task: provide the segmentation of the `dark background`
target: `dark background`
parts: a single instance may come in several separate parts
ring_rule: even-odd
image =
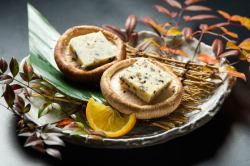
[[[144,162],[161,163],[164,165],[223,165],[227,166],[242,165],[240,166],[250,165],[250,83],[239,80],[233,90],[231,94],[225,102],[220,112],[206,125],[188,135],[157,146],[139,149],[127,150],[114,150],[94,149],[74,146],[67,144],[67,148],[62,150],[63,158],[63,162],[41,155],[33,150],[22,148],[24,141],[16,136],[16,127],[15,120],[11,113],[1,108],[0,113],[0,165],[7,166],[28,166],[65,164],[70,165],[76,164],[85,165],[92,163],[110,164],[119,165],[125,163],[135,163],[139,164]],[[107,24],[113,24],[119,26],[123,26],[124,19],[130,14],[134,14],[140,17],[147,15],[151,16],[163,22],[166,18],[152,9],[152,4],[164,4],[164,2],[157,0],[74,0],[69,1],[57,0],[31,0],[32,4],[41,12],[58,31],[62,33],[68,28],[75,25],[84,24],[92,24],[96,25]],[[9,60],[13,55],[20,60],[28,54],[28,37],[26,0],[0,0],[0,55]],[[211,0],[206,3],[215,9],[222,9],[228,11],[233,14],[238,14],[250,17],[250,0]],[[248,65],[242,62],[236,66],[246,73],[250,81]],[[239,30],[241,38],[250,36],[249,31],[243,30]]]

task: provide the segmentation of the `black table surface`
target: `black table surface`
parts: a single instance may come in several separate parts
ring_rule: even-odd
[[[219,113],[207,124],[193,132],[187,135],[157,146],[138,149],[126,150],[116,150],[94,149],[67,144],[66,148],[62,150],[63,160],[59,161],[42,155],[30,149],[23,148],[24,140],[19,138],[16,134],[16,122],[12,114],[1,107],[0,112],[0,166],[24,166],[74,164],[77,163],[83,165],[92,163],[111,164],[119,165],[125,163],[134,163],[151,162],[156,164],[161,163],[165,165],[223,165],[227,166],[242,165],[240,166],[250,165],[250,83],[239,80],[228,98],[223,105]],[[31,2],[61,33],[68,28],[75,25],[84,24],[91,24],[96,25],[107,24],[112,24],[122,26],[125,19],[129,14],[134,14],[140,17],[147,15],[152,16],[163,22],[165,17],[155,12],[152,8],[152,4],[165,4],[160,0],[99,0],[73,0],[69,1],[57,0],[32,0]],[[28,49],[27,8],[26,9],[27,2],[24,0],[0,0],[0,55],[9,60],[14,55],[19,61],[28,54]],[[211,0],[206,3],[215,9],[221,9],[249,17],[250,0]],[[250,80],[248,68],[247,64],[242,63],[237,66],[241,69],[246,71],[248,79]],[[241,37],[250,36],[249,31],[241,31]]]

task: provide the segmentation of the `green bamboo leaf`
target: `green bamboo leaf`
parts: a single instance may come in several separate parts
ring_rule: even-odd
[[[40,75],[60,91],[65,94],[73,98],[78,99],[83,101],[87,101],[91,96],[96,99],[100,101],[104,100],[102,95],[99,89],[91,89],[84,87],[76,87],[66,80],[63,73],[59,71],[54,59],[54,48],[57,41],[60,35],[48,22],[34,7],[28,4],[28,12],[29,34],[29,43],[30,47],[29,62],[32,66],[34,70],[34,72]]]

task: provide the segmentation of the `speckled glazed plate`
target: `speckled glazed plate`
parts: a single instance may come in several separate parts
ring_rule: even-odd
[[[148,125],[148,123],[139,122],[133,130],[127,135],[120,138],[113,139],[109,138],[102,138],[97,139],[93,137],[83,134],[76,137],[71,135],[68,130],[61,129],[54,127],[55,130],[61,130],[62,133],[64,133],[64,140],[75,144],[93,147],[108,148],[122,148],[126,149],[131,148],[135,148],[149,146],[166,142],[177,137],[182,136],[189,133],[194,130],[203,125],[213,118],[219,110],[225,99],[230,92],[232,87],[233,81],[226,76],[224,76],[224,80],[209,99],[205,100],[200,106],[200,110],[195,110],[190,113],[185,114],[189,118],[188,122],[178,127],[175,127],[167,131],[162,129],[155,126]],[[53,49],[56,42],[59,36],[59,34],[42,16],[39,12],[30,5],[28,5],[29,27],[29,31],[30,51],[39,54],[40,58],[46,58],[51,64],[51,65],[56,67],[53,57]],[[39,125],[57,121],[61,119],[65,116],[61,113],[55,112],[52,114],[48,114],[40,118],[37,117],[38,106],[40,101],[34,100],[32,110],[27,114],[27,118],[32,121]],[[208,52],[212,52],[211,48],[203,43],[201,48]],[[192,46],[188,46],[185,51],[193,51]],[[143,35],[153,35],[149,32],[142,32]],[[35,69],[36,74],[40,75],[39,70]],[[22,61],[29,60],[30,57],[27,57]],[[70,106],[66,106],[72,110]],[[37,35],[41,33],[44,35]],[[45,45],[42,48],[41,45]]]

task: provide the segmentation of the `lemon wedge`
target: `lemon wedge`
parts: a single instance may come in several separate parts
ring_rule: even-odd
[[[121,114],[115,110],[111,107],[97,102],[92,98],[90,98],[87,105],[86,112],[87,119],[90,126],[94,131],[100,131],[104,132],[106,136],[111,138],[123,136],[133,129],[134,126],[136,122],[136,118],[135,114],[127,115]]]

